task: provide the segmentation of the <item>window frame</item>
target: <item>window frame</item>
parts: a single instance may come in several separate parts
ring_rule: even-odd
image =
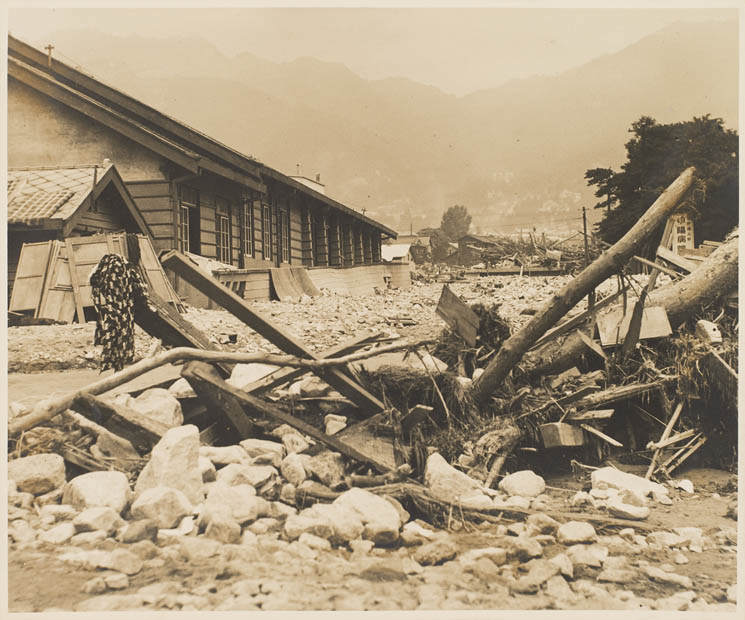
[[[254,241],[253,236],[254,232],[253,209],[253,202],[249,200],[243,202],[243,208],[241,225],[243,230],[243,246],[241,249],[242,255],[253,257],[254,255]]]
[[[281,261],[289,264],[291,255],[290,248],[290,222],[289,213],[285,210],[281,210],[279,220],[280,227],[281,253]]]
[[[191,242],[192,230],[192,220],[195,214],[199,217],[199,190],[188,186],[179,185],[178,190],[178,197],[177,212],[178,216],[177,229],[177,246],[180,252],[192,252]],[[188,195],[191,191],[192,195]]]
[[[262,203],[262,255],[264,260],[271,260],[272,258],[271,210],[271,206],[267,203]]]

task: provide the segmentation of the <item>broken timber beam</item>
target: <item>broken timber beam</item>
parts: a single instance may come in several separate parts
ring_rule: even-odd
[[[657,381],[649,383],[638,383],[612,387],[587,396],[575,404],[579,411],[600,409],[609,404],[645,394],[657,389],[663,385],[664,381]]]
[[[693,273],[676,282],[657,289],[650,293],[646,305],[663,307],[667,314],[671,327],[675,328],[686,320],[701,308],[725,297],[737,287],[739,250],[737,236],[733,236],[704,260]],[[521,369],[531,376],[554,374],[572,366],[586,348],[576,331],[571,332],[561,341],[549,342],[525,355],[520,365]]]
[[[335,437],[326,434],[292,415],[282,411],[277,407],[254,396],[250,395],[218,378],[212,373],[208,373],[199,367],[192,367],[192,375],[213,386],[217,389],[232,396],[246,408],[253,412],[287,424],[349,458],[370,466],[381,473],[386,473],[394,469],[387,466],[347,445]]]
[[[103,427],[112,433],[128,440],[140,454],[147,454],[169,428],[165,425],[135,410],[115,405],[88,393],[80,393],[72,402],[70,409],[83,415],[90,420]]]
[[[315,354],[278,326],[272,323],[259,313],[251,308],[244,300],[195,265],[186,256],[173,249],[161,259],[161,263],[243,322],[284,352],[311,359],[319,359]],[[372,412],[383,410],[385,405],[338,368],[331,368],[327,370],[313,369],[316,374],[339,392],[364,410]]]
[[[215,387],[213,383],[206,381],[202,378],[205,374],[216,380],[222,379],[218,371],[211,365],[204,362],[193,361],[186,364],[183,368],[181,374],[186,379],[202,401],[208,405],[208,411],[214,411],[219,422],[223,423],[226,433],[236,432],[238,436],[233,443],[252,437],[256,435],[256,427],[246,415],[241,405],[235,397]]]
[[[299,368],[278,368],[278,369],[242,388],[246,392],[259,396],[285,383],[292,381],[309,372],[307,369]],[[381,332],[368,332],[355,338],[323,351],[319,354],[319,358],[334,358],[346,355],[353,352],[359,348],[376,341],[380,338]]]
[[[521,329],[505,341],[482,375],[472,384],[471,395],[478,406],[485,404],[496,389],[500,388],[510,372],[519,362],[536,341],[587,294],[599,284],[619,270],[671,213],[692,185],[695,169],[691,167],[683,172],[660,196],[629,231],[614,245],[557,292],[546,302],[539,313]]]

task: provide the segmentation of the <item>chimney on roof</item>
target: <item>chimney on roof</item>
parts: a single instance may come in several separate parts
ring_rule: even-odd
[[[299,163],[296,164],[297,172],[297,176],[302,176],[301,171],[301,164]]]
[[[103,161],[103,167],[106,168],[110,167],[112,164],[111,160],[109,158],[105,158]]]
[[[317,173],[316,176],[316,181],[317,183],[321,183],[321,177],[320,173]]]

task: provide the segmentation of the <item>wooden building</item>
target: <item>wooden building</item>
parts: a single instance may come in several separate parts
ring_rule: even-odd
[[[496,244],[494,240],[486,236],[471,234],[467,234],[458,239],[458,247],[457,264],[468,266],[481,262],[483,259],[482,254],[486,251],[496,248]]]
[[[150,236],[149,228],[140,214],[117,169],[107,160],[98,165],[66,167],[12,168],[8,170],[8,203],[7,212],[8,234],[8,296],[10,297],[23,244],[40,242],[121,231],[137,233]]]
[[[8,157],[10,166],[71,166],[83,161],[102,161],[105,157],[114,162],[151,233],[156,251],[176,249],[212,259],[246,272],[245,297],[270,298],[269,272],[274,268],[345,269],[350,267],[381,266],[381,245],[383,237],[397,237],[394,231],[317,190],[221,143],[9,35],[8,46]],[[200,302],[188,285],[174,278],[176,290],[198,306]]]

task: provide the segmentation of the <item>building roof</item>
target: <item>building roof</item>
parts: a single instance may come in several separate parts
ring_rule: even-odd
[[[390,262],[394,260],[404,258],[409,252],[410,248],[410,244],[385,244],[381,246],[381,256],[384,261]]]
[[[460,238],[458,242],[465,240],[465,241],[469,240],[473,240],[482,243],[492,245],[497,245],[496,241],[492,238],[483,235],[467,234]]]
[[[21,225],[27,227],[59,228],[69,232],[81,212],[110,185],[114,185],[119,192],[125,206],[143,233],[150,235],[149,230],[137,209],[114,165],[109,161],[102,165],[83,165],[72,167],[63,167],[9,168],[8,173],[8,186],[7,219],[9,225]]]
[[[413,245],[430,246],[430,236],[417,235],[399,234],[397,240],[402,243],[408,243]]]
[[[239,152],[81,71],[53,58],[49,60],[47,54],[10,35],[8,39],[8,76],[17,80],[83,113],[195,174],[204,169],[260,192],[266,191],[263,176],[268,176],[306,194],[335,209],[340,210],[394,238],[395,231],[318,192],[247,155]]]

